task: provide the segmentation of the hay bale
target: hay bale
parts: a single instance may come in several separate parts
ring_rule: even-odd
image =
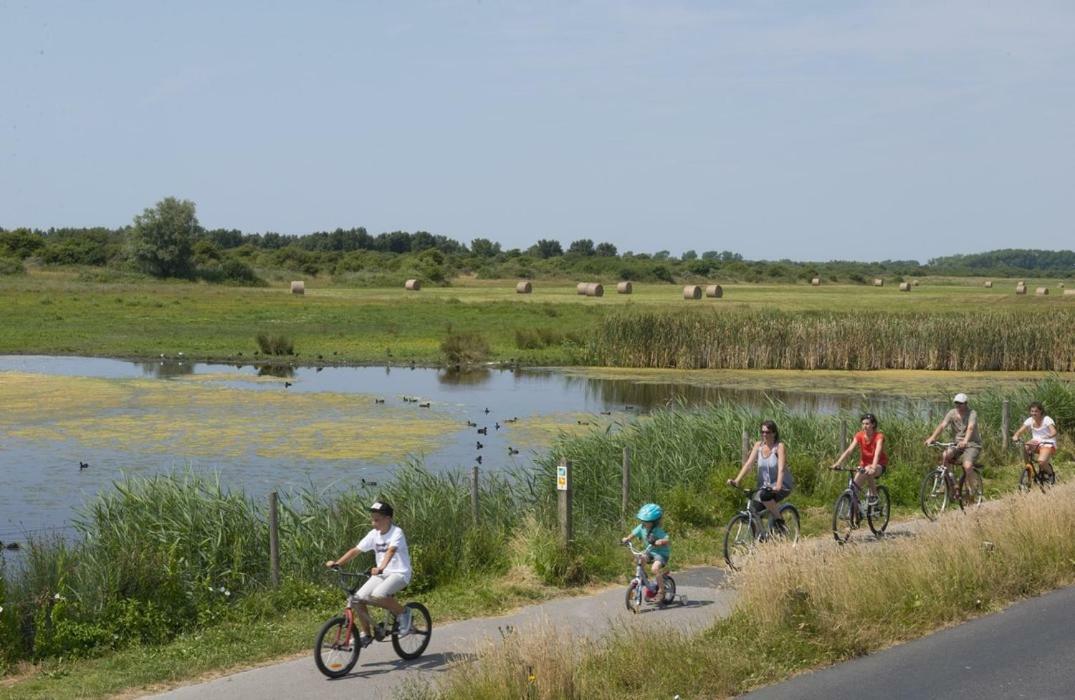
[[[305,290],[304,281],[292,281],[290,284],[290,290],[292,294],[303,295]]]
[[[873,282],[873,286],[880,287],[884,286],[884,280],[879,278],[875,278]]]
[[[821,279],[817,277],[811,279],[811,285],[814,286],[820,286],[821,284]]]
[[[1024,295],[1027,293],[1027,289],[1025,285],[1020,284],[1016,286],[1015,294],[1020,295]]]
[[[532,293],[532,286],[531,282],[527,281],[519,281],[516,286],[516,292],[519,294],[528,294]]]
[[[1036,296],[1046,296],[1050,293],[1047,287],[1037,287],[1035,293]]]
[[[683,298],[687,300],[698,300],[702,298],[702,288],[697,285],[688,285],[683,287]]]
[[[1065,288],[1065,284],[1063,282],[1061,282],[1057,284],[1060,289],[1064,289]]]
[[[721,285],[707,285],[705,289],[705,296],[709,298],[722,298],[723,294],[723,290]]]
[[[987,288],[992,288],[993,284],[992,280],[988,280],[984,282],[984,287]]]
[[[1075,289],[1065,289],[1063,292],[1063,296],[1075,296]]]
[[[586,295],[586,292],[588,284],[589,283],[581,282],[576,284],[577,295]]]
[[[421,287],[421,282],[417,279],[408,279],[405,283],[405,289],[412,291],[419,291]]]
[[[633,294],[633,287],[631,281],[622,281],[617,284],[617,294]]]
[[[906,292],[911,291],[911,284],[907,282],[903,282],[899,284],[899,291]]]
[[[585,295],[589,297],[602,297],[604,292],[603,285],[599,283],[588,283],[586,287]]]
[[[919,280],[914,280],[912,283],[912,285],[916,287],[919,286],[920,282]]]

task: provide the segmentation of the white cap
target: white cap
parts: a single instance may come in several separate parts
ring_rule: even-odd
[[[963,393],[957,393],[953,399],[953,403],[967,403],[968,399],[967,395]]]

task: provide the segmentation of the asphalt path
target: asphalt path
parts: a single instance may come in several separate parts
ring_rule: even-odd
[[[906,699],[972,698],[980,700],[1075,698],[1075,586],[1012,605],[1004,610],[859,659],[803,675],[743,696],[755,700],[788,700],[882,697],[887,700]]]
[[[405,683],[423,679],[438,679],[453,663],[470,660],[484,643],[496,642],[505,634],[524,634],[541,626],[550,626],[571,637],[592,638],[602,636],[617,626],[646,625],[666,626],[686,631],[703,629],[716,619],[729,613],[735,592],[723,586],[724,570],[713,567],[698,567],[674,573],[678,593],[686,596],[686,603],[662,609],[647,607],[638,615],[627,612],[624,602],[626,586],[611,588],[595,595],[560,599],[524,608],[512,614],[494,618],[477,618],[439,626],[433,619],[433,632],[428,649],[419,659],[407,662],[396,657],[390,643],[375,643],[362,651],[354,672],[340,679],[330,680],[321,675],[314,665],[312,654],[300,659],[257,668],[198,684],[185,686],[153,697],[175,700],[301,698],[349,698],[388,698]],[[311,621],[311,644],[321,621]]]

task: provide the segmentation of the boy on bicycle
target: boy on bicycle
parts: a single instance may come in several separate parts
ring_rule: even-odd
[[[358,617],[363,634],[359,641],[364,648],[373,641],[369,618],[367,603],[372,603],[385,608],[395,615],[398,621],[398,636],[405,636],[411,632],[411,613],[393,597],[411,581],[412,571],[406,539],[402,530],[392,522],[394,510],[389,503],[379,500],[369,507],[373,527],[354,548],[347,551],[338,560],[326,562],[326,567],[342,566],[362,552],[375,551],[375,564],[370,570],[370,577],[356,593],[359,613]]]
[[[659,525],[664,510],[657,503],[649,503],[642,506],[636,516],[641,523],[634,528],[628,536],[622,538],[621,542],[625,544],[633,537],[637,537],[651,547],[647,556],[652,563],[651,570],[658,587],[656,597],[659,607],[664,607],[664,578],[662,569],[667,569],[670,556],[670,537]]]
[[[944,450],[944,464],[954,464],[961,456],[964,473],[964,481],[969,485],[975,477],[974,465],[982,448],[981,440],[978,429],[978,419],[976,411],[969,408],[967,394],[957,393],[953,399],[954,408],[948,412],[925,442],[927,446],[936,440],[944,428],[949,427],[954,435],[956,446]]]

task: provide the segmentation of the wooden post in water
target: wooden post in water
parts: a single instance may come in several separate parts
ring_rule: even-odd
[[[625,522],[627,521],[629,498],[630,474],[630,448],[626,446],[623,449],[622,467],[621,504],[621,519]]]
[[[269,495],[268,505],[269,507],[269,536],[270,558],[270,570],[271,584],[275,587],[279,586],[280,582],[279,545],[278,518],[278,495],[276,491],[272,491]]]
[[[479,467],[473,465],[471,475],[471,503],[472,523],[476,528],[479,523]]]
[[[749,435],[746,429],[742,430],[741,443],[741,457],[740,464],[745,463],[750,452],[750,440]]]
[[[1001,428],[1002,445],[1005,450],[1009,447],[1010,427],[1010,403],[1009,399],[1004,399],[1002,405]]]
[[[562,542],[565,548],[569,548],[573,537],[572,526],[572,501],[571,462],[565,459],[561,461],[557,469],[557,485],[559,522]]]

